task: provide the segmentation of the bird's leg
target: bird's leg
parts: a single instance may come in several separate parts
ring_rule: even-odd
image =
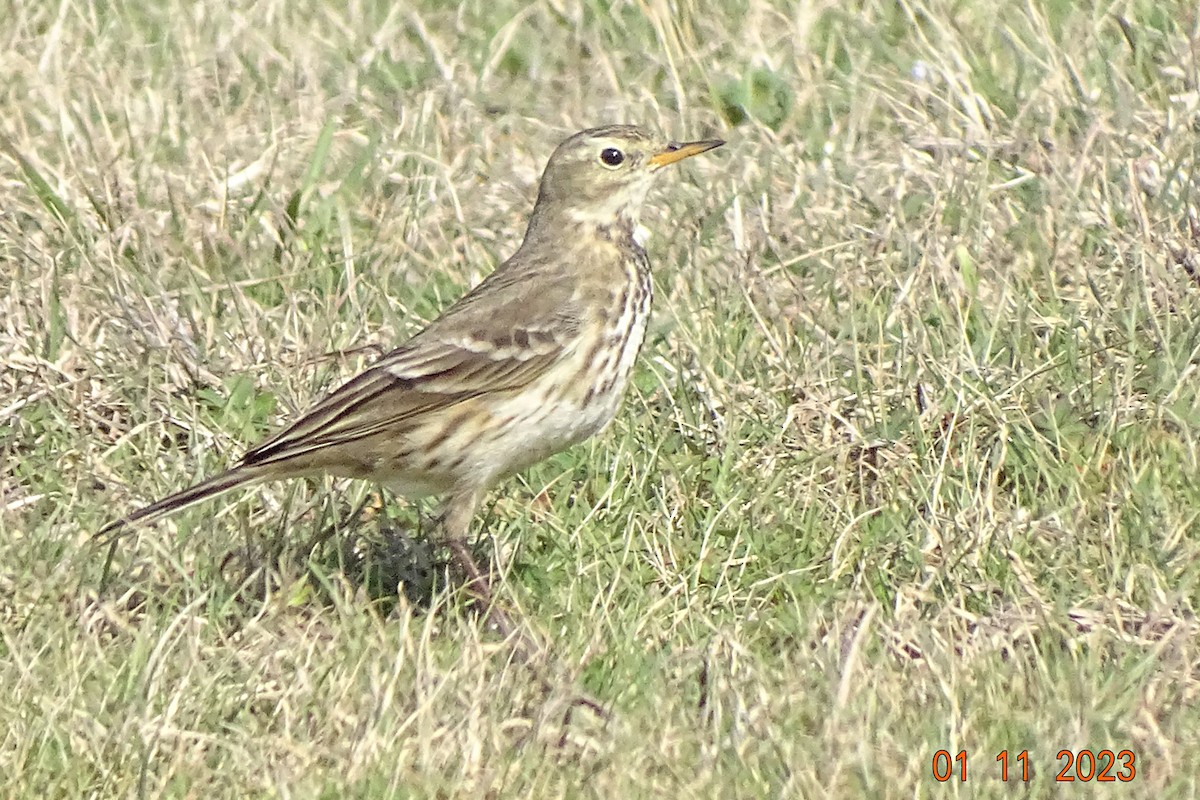
[[[455,567],[464,576],[467,590],[486,610],[487,618],[512,645],[515,658],[529,668],[546,693],[554,692],[556,685],[545,673],[545,664],[532,657],[543,652],[536,639],[518,625],[504,607],[498,603],[492,592],[489,576],[480,567],[467,545],[468,530],[482,496],[482,492],[471,492],[452,496],[446,501],[440,524]],[[573,709],[580,707],[588,708],[602,719],[609,719],[609,713],[600,702],[584,693],[574,697],[562,720],[565,727],[570,724]]]
[[[470,491],[451,496],[447,501],[441,521],[445,542],[450,552],[453,563],[459,572],[464,576],[466,589],[484,608],[488,619],[505,638],[512,638],[523,649],[528,647],[529,643],[521,633],[509,614],[497,601],[492,592],[490,577],[481,568],[468,547],[467,540],[470,524],[478,507],[482,493],[478,491]]]

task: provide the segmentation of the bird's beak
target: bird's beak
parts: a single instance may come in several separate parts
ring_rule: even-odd
[[[648,162],[650,166],[656,169],[708,151],[725,144],[724,140],[714,139],[684,143],[670,142],[665,149],[651,156]]]

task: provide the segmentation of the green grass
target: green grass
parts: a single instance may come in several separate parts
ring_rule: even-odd
[[[1134,0],[1115,9],[1069,2],[788,4],[522,3],[110,3],[10,4],[0,28],[0,463],[0,795],[7,797],[1194,797],[1198,793],[1200,542],[1200,224],[1196,159],[1200,34],[1192,5]],[[379,503],[371,487],[335,482],[262,486],[140,531],[120,549],[115,587],[99,597],[102,557],[88,538],[104,521],[213,472],[436,314],[516,248],[548,152],[574,129],[614,121],[643,122],[680,137],[723,136],[730,144],[662,179],[645,214],[659,294],[655,320],[625,410],[606,433],[500,486],[476,526],[504,573],[504,592],[548,643],[537,673],[521,665],[428,564],[429,508]],[[1138,773],[1129,784],[1056,783],[1059,750],[1132,751]],[[938,750],[968,753],[968,783],[934,781],[931,760]],[[995,755],[1029,750],[1032,785],[1004,786]],[[608,722],[568,707],[583,692],[612,710]]]

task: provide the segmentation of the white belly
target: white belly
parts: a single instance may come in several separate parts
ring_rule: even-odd
[[[612,380],[600,391],[588,392],[588,386],[570,384],[583,380],[588,373],[580,362],[562,364],[559,369],[543,378],[538,389],[530,387],[502,401],[489,403],[497,419],[513,419],[513,424],[500,426],[490,447],[484,449],[476,466],[480,472],[497,478],[517,472],[600,432],[612,421],[620,407],[631,372],[645,335],[645,319],[641,319],[632,329],[621,350],[606,355]]]

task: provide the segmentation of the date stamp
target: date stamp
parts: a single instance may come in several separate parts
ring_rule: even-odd
[[[1088,749],[1074,750],[1062,749],[1055,755],[1057,770],[1054,780],[1060,782],[1129,783],[1137,777],[1137,760],[1133,751],[1126,749],[1115,752],[1109,749],[1095,751]],[[1033,769],[1028,749],[1013,754],[1008,750],[1003,750],[995,756],[994,764],[983,773],[1003,781],[1016,780],[1027,782],[1031,780]],[[976,772],[968,769],[968,753],[965,749],[955,753],[942,749],[934,753],[931,766],[933,778],[938,782],[965,781]]]

